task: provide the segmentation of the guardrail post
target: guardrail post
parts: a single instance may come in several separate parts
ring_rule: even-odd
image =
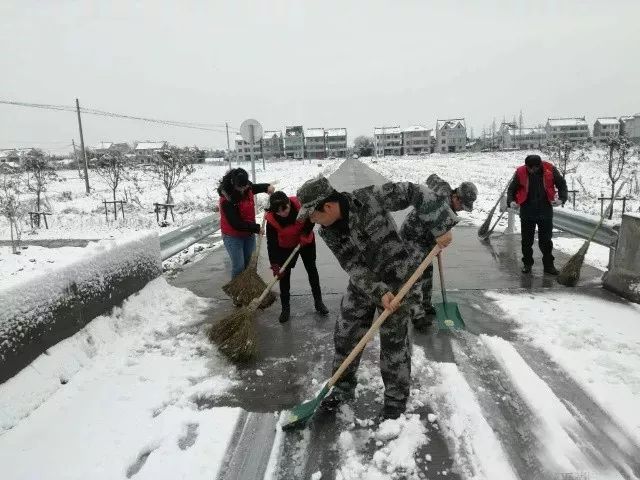
[[[640,303],[640,215],[628,214],[624,214],[623,217],[618,240],[614,255],[613,261],[610,260],[610,266],[609,271],[605,273],[603,281],[603,286],[607,289],[616,293],[636,303]]]
[[[506,234],[514,234],[515,232],[515,211],[509,207],[508,212],[508,222],[507,227],[504,232]]]

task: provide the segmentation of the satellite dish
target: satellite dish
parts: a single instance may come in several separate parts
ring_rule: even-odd
[[[240,133],[244,141],[250,144],[254,144],[261,139],[263,134],[263,130],[261,124],[257,120],[253,119],[247,119],[241,124],[240,129]]]

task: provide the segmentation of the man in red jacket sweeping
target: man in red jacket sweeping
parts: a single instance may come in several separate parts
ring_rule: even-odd
[[[538,228],[538,244],[543,257],[543,269],[545,274],[557,275],[558,271],[554,264],[554,258],[552,254],[553,207],[563,205],[567,200],[568,194],[566,181],[557,169],[551,163],[542,161],[540,155],[528,155],[525,160],[525,164],[517,168],[514,177],[509,186],[507,196],[507,202],[513,208],[520,208],[522,259],[523,263],[522,272],[526,274],[531,273],[533,262],[533,246],[536,224]]]

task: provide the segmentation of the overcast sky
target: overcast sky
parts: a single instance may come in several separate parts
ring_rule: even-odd
[[[421,124],[432,128],[438,118],[465,117],[477,136],[496,119],[497,123],[523,112],[525,126],[544,123],[549,116],[586,116],[590,124],[599,116],[616,116],[640,112],[640,0],[597,1],[571,0],[473,2],[410,0],[237,1],[63,1],[1,0],[0,5],[0,100],[72,105],[78,96],[82,106],[137,116],[238,127],[245,118],[257,118],[266,129],[284,129],[285,125],[301,124],[307,127],[347,127],[350,144],[358,134],[372,134],[373,126]],[[31,146],[65,150],[72,138],[78,141],[77,121],[73,113],[0,105],[0,148]],[[178,144],[226,147],[224,132],[206,132],[84,115],[85,143],[163,139]]]

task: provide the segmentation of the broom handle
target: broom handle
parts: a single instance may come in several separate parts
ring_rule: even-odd
[[[391,313],[390,309],[385,309],[378,317],[367,332],[354,348],[347,358],[346,358],[326,384],[330,388],[335,384],[352,362],[360,353],[364,348],[366,344],[370,341],[379,329],[381,325],[388,317]],[[434,258],[441,250],[440,246],[436,245],[422,262],[413,274],[402,287],[398,293],[394,298],[393,302],[400,303],[407,293],[432,262]]]
[[[263,234],[262,236],[260,233],[258,235],[257,246],[252,255],[251,260],[251,264],[253,268],[257,268],[257,264],[261,246]],[[266,218],[266,212],[263,216],[263,218],[261,226],[261,230],[264,230],[265,226]]]
[[[439,278],[440,278],[441,292],[443,300],[443,304],[447,304],[446,291],[444,281],[443,271],[442,260],[442,256],[440,251],[437,256],[438,260]]]
[[[281,267],[278,275],[274,277],[264,290],[260,296],[255,302],[259,305],[264,299],[275,284],[275,283],[279,281],[281,272],[285,270],[290,262],[291,262],[293,258],[298,252],[302,245],[298,244],[289,256]]]

